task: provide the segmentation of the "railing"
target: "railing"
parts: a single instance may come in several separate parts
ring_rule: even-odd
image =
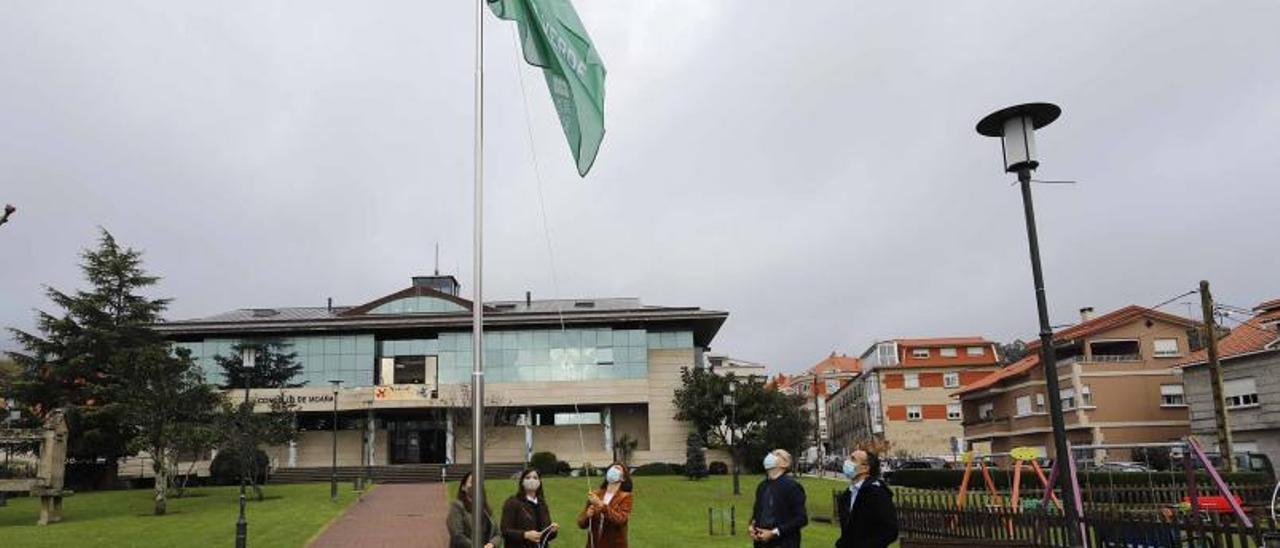
[[[1096,481],[1093,474],[1083,474],[1080,483],[1081,499],[1087,505],[1106,506],[1143,507],[1153,508],[1181,503],[1188,495],[1185,483],[1160,482],[1115,484],[1111,481]],[[1257,508],[1268,507],[1275,484],[1253,483],[1228,483],[1232,493],[1241,498],[1245,506]],[[976,472],[968,491],[966,505],[983,506],[991,498],[982,483]],[[1000,487],[998,494],[1002,500],[1010,500],[1011,493],[1006,487],[1009,478],[1007,469],[995,469],[993,473],[994,479]],[[1042,500],[1044,492],[1042,488],[1026,486],[1020,489],[1020,498],[1026,500]],[[1216,487],[1206,478],[1201,478],[1197,486],[1199,496],[1217,495]],[[929,496],[938,497],[955,501],[958,491],[951,489],[928,491]],[[1133,473],[1117,473],[1116,477],[1125,478],[1141,474]],[[909,498],[917,495],[913,493],[902,495]]]
[[[1083,361],[1099,363],[1130,362],[1134,362],[1141,361],[1141,354],[1116,354],[1112,355],[1104,354],[1094,354],[1091,358]]]
[[[908,497],[898,503],[898,518],[903,546],[955,545],[958,539],[972,539],[971,545],[998,545],[1055,548],[1072,546],[1065,517],[1055,510],[1030,509],[1022,511],[998,506],[956,507],[953,500],[942,497]],[[1232,516],[1207,513],[1198,516],[1171,510],[1135,511],[1086,507],[1080,524],[1090,547],[1168,547],[1195,546],[1234,547],[1267,546],[1267,540],[1280,533],[1270,517],[1260,517],[1253,527],[1245,527]]]

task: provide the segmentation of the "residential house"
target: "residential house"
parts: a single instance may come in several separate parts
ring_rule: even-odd
[[[1224,395],[1234,452],[1260,452],[1268,455],[1272,462],[1280,462],[1280,298],[1263,303],[1255,308],[1256,315],[1237,326],[1219,342],[1218,348],[1223,380]],[[1190,355],[1183,363],[1182,393],[1162,395],[1169,404],[1185,404],[1189,406],[1191,430],[1207,446],[1217,447],[1215,413],[1205,350]]]
[[[1138,306],[1128,306],[1094,318],[1092,308],[1081,309],[1081,322],[1054,335],[1061,398],[1068,438],[1072,444],[1111,445],[1175,441],[1188,432],[1186,406],[1172,397],[1181,388],[1181,370],[1175,366],[1189,354],[1188,334],[1197,324],[1190,319]],[[1054,452],[1039,340],[1028,345],[1028,356],[957,392],[964,414],[964,439],[978,453],[1004,453],[1015,447],[1028,446],[1047,456]],[[1089,458],[1129,459],[1130,451],[1120,448],[1109,455],[1099,451]]]
[[[963,435],[961,405],[950,397],[952,392],[976,382],[998,369],[999,358],[996,344],[981,336],[935,338],[899,338],[874,343],[860,357],[863,374],[834,394],[827,405],[833,432],[832,444],[842,450],[853,448],[859,441],[882,437],[891,443],[894,451],[919,456],[954,457],[957,443]]]

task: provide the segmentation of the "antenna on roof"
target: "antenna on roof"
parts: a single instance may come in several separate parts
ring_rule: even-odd
[[[435,262],[434,275],[439,277],[439,245],[437,241],[435,244]]]

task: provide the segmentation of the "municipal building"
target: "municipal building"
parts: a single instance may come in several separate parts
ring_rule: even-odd
[[[416,276],[409,287],[359,305],[241,309],[203,318],[162,323],[158,328],[176,345],[190,350],[210,383],[223,383],[215,356],[231,356],[237,343],[274,343],[304,366],[294,389],[252,389],[250,396],[262,410],[274,399],[286,398],[298,413],[298,437],[286,446],[267,448],[275,468],[329,467],[333,452],[334,406],[337,412],[339,466],[470,463],[470,382],[473,358],[471,336],[472,302],[459,296],[459,284],[453,276]],[[486,418],[486,463],[524,463],[533,452],[548,451],[577,467],[585,462],[600,465],[613,461],[615,441],[625,437],[636,441],[633,463],[684,462],[688,425],[674,419],[673,393],[680,383],[680,369],[697,367],[728,314],[699,308],[644,305],[637,299],[532,300],[528,294],[524,300],[487,302],[484,306],[485,405],[500,410]],[[232,389],[231,397],[238,402],[243,392]],[[335,393],[331,381],[342,381]]]

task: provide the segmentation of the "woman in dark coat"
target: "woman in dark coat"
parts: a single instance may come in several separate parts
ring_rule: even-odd
[[[450,548],[473,548],[472,537],[472,521],[474,501],[472,494],[475,487],[472,473],[468,472],[460,483],[455,501],[451,503],[447,521],[447,527],[450,538]],[[493,522],[486,495],[483,509],[484,537],[488,541],[484,544],[484,548],[503,548],[502,539]]]
[[[556,537],[559,525],[551,521],[549,507],[543,492],[539,473],[533,469],[526,469],[520,476],[516,494],[509,498],[503,506],[500,530],[508,548],[538,548],[543,539],[544,532],[551,539]]]
[[[631,482],[626,466],[620,463],[615,463],[607,469],[604,480],[598,489],[589,492],[586,506],[576,519],[579,528],[588,530],[587,548],[628,548],[627,527],[632,508]]]

